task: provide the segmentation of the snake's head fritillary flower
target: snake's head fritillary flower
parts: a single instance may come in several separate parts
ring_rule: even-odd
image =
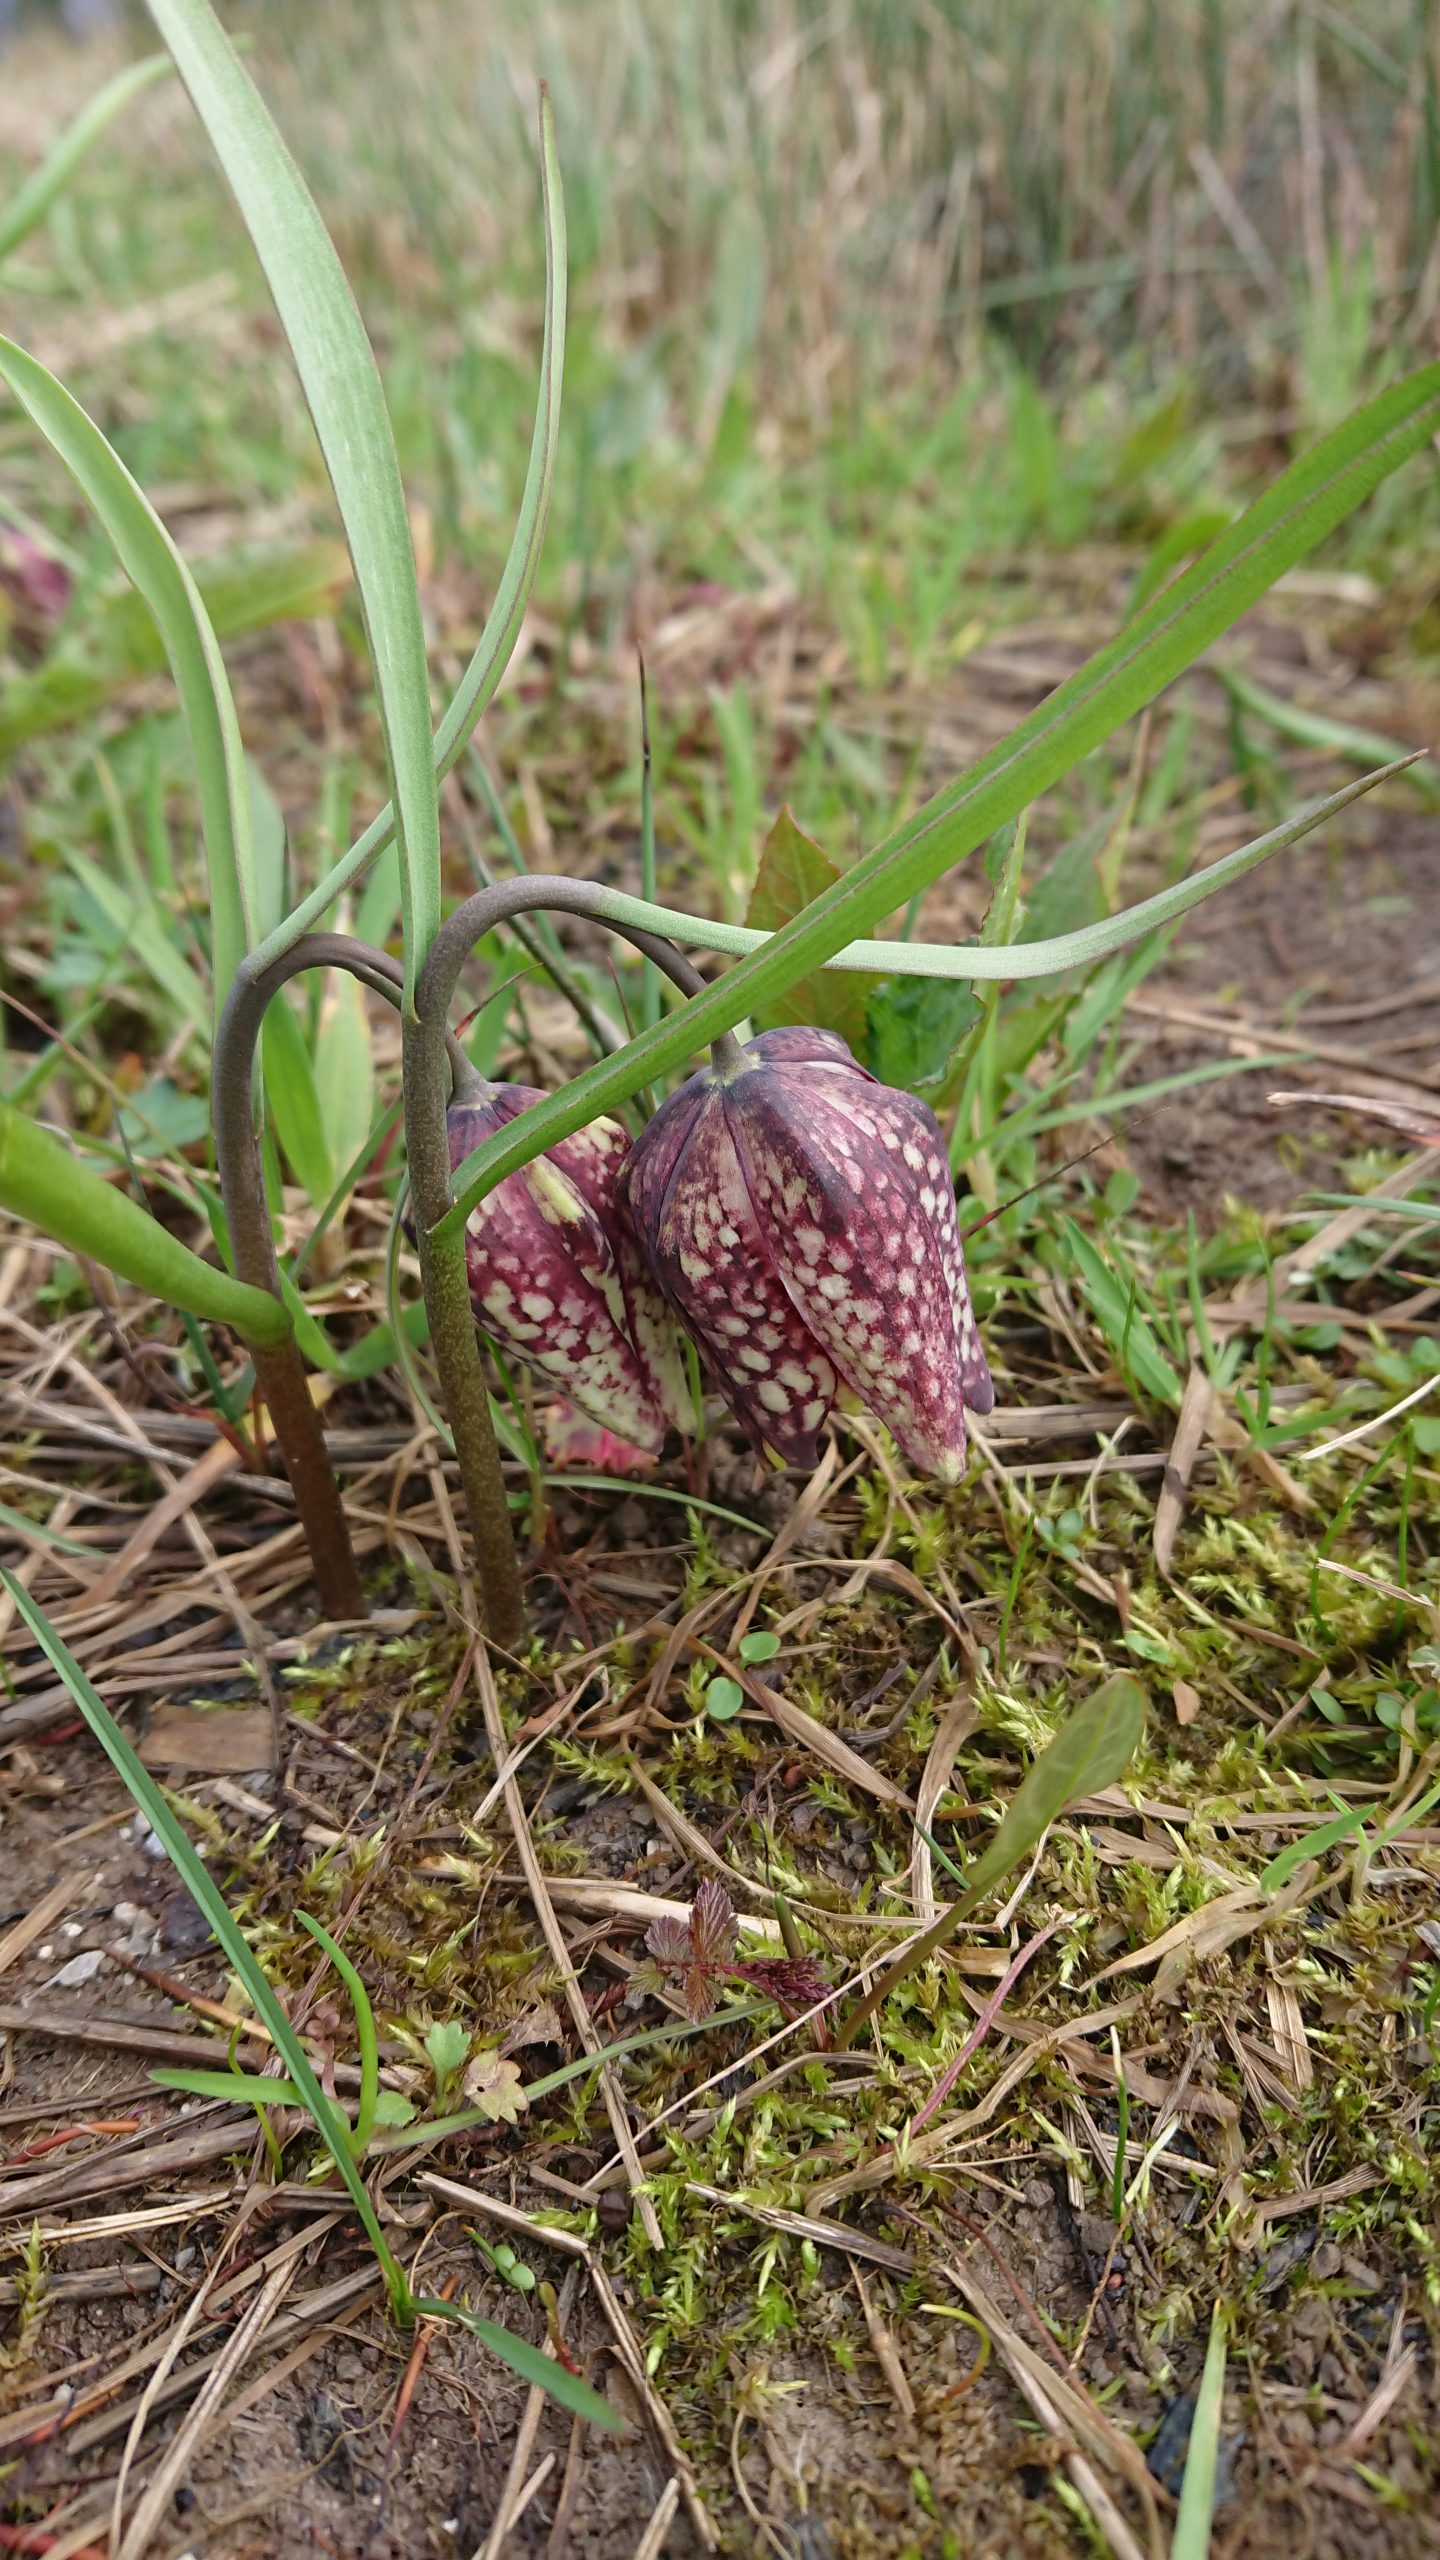
[[[876,1081],[834,1033],[798,1027],[767,1032],[688,1081],[664,1103],[627,1157],[622,1183],[639,1237],[666,1295],[696,1339],[752,1442],[793,1464],[810,1466],[842,1380],[887,1428],[917,1472],[953,1483],[965,1471],[966,1409],[987,1414],[995,1398],[971,1307],[944,1141],[926,1104]]]
[[[671,1314],[640,1250],[618,1182],[630,1147],[626,1133],[614,1120],[600,1119],[502,1181],[472,1212],[466,1232],[467,1277],[478,1323],[502,1350],[524,1362],[594,1422],[638,1452],[658,1452],[668,1424],[685,1425],[690,1409],[681,1349]],[[498,1129],[546,1097],[533,1088],[502,1083],[467,1093],[446,1114],[451,1169]]]

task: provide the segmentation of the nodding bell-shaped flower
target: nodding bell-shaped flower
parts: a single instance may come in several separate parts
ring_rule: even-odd
[[[600,1427],[642,1453],[658,1453],[668,1424],[685,1425],[691,1410],[680,1345],[671,1314],[643,1258],[617,1184],[629,1150],[628,1134],[615,1122],[603,1117],[503,1180],[472,1212],[466,1232],[467,1277],[477,1322],[502,1351],[526,1363]],[[536,1089],[510,1084],[481,1086],[477,1081],[446,1113],[451,1170],[496,1130],[546,1097]]]
[[[944,1141],[928,1106],[875,1080],[832,1032],[797,1028],[772,1031],[725,1053],[666,1100],[630,1152],[622,1179],[640,1241],[671,1302],[706,1354],[718,1382],[753,1443],[808,1468],[842,1380],[885,1425],[917,1471],[953,1483],[965,1471],[966,1409],[988,1414],[995,1398],[971,1308]]]

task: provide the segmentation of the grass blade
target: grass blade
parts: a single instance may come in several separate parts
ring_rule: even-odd
[[[414,2306],[418,2312],[454,2322],[464,2328],[532,2386],[538,2387],[563,2407],[612,2432],[627,2432],[625,2419],[599,2394],[566,2366],[509,2330],[460,2306],[437,2299],[420,2298]]]
[[[1123,1373],[1143,1392],[1171,1409],[1178,1409],[1183,1393],[1180,1375],[1162,1349],[1137,1300],[1133,1282],[1128,1290],[1097,1248],[1072,1219],[1064,1218],[1059,1222],[1066,1250],[1080,1277],[1085,1298]]]
[[[558,448],[567,302],[567,246],[564,202],[549,95],[542,85],[540,133],[546,256],[546,291],[539,391],[526,479],[514,535],[489,616],[473,654],[432,742],[437,781],[450,773],[494,695],[510,661],[533,588],[550,510]],[[365,874],[395,838],[395,808],[388,802],[353,846],[263,947],[264,962],[277,957],[324,915],[344,890]]]
[[[256,88],[206,0],[149,0],[149,5],[224,170],[261,262],[294,358],[336,496],[363,604],[397,817],[404,924],[407,1008],[412,1003],[413,973],[439,925],[440,845],[425,643],[415,562],[393,434],[375,361],[341,264],[309,191]]]
[[[273,2043],[345,2185],[381,2267],[397,2314],[406,2315],[411,2307],[406,2277],[391,2251],[349,2145],[347,2120],[323,2091],[304,2048],[265,1973],[208,1870],[162,1792],[40,1606],[8,1570],[0,1566],[0,1580],[134,1800],[163,1845],[178,1875],[203,1913]]]
[[[0,215],[0,263],[9,257],[41,224],[97,138],[134,97],[172,69],[167,56],[155,54],[125,67],[94,95],[55,141],[39,168],[33,172]]]
[[[1355,724],[1311,711],[1289,702],[1231,668],[1222,672],[1222,682],[1232,703],[1264,720],[1277,734],[1299,744],[1320,747],[1354,764],[1369,767],[1404,754],[1400,742]],[[1412,781],[1430,809],[1440,805],[1440,794],[1432,761],[1428,757],[1412,771]]]
[[[168,2067],[155,2069],[149,2076],[157,2085],[186,2094],[260,2105],[271,2104],[301,2106],[305,2103],[294,2081],[234,2071]]]
[[[853,2042],[855,2033],[893,1991],[947,1942],[975,1906],[1024,1859],[1068,1806],[1116,1780],[1137,1749],[1144,1726],[1145,1695],[1136,1682],[1123,1673],[1106,1680],[1068,1719],[1022,1780],[987,1848],[971,1868],[963,1891],[938,1920],[895,1961],[839,2024],[836,2044],[842,2049]]]
[[[350,2000],[355,2020],[361,2080],[352,2144],[358,2156],[362,2155],[373,2129],[379,2090],[378,2042],[372,2005],[356,1966],[327,1930],[310,1915],[300,1910],[296,1915],[303,1927],[322,1948],[339,1975]]]
[[[1226,2364],[1226,2320],[1222,2304],[1215,2303],[1207,2352],[1192,2422],[1185,2469],[1171,2547],[1171,2560],[1206,2560],[1210,2552]]]
[[[207,858],[212,921],[213,991],[216,1021],[237,966],[249,947],[256,905],[249,795],[234,701],[215,632],[191,572],[150,502],[89,416],[48,370],[11,341],[0,336],[0,375],[69,471],[111,540],[122,565],[154,617],[174,676],[190,740]]]

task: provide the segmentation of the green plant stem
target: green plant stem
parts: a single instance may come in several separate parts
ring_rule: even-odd
[[[475,892],[441,926],[417,980],[415,1020],[402,1017],[407,1152],[422,1280],[435,1357],[469,1513],[487,1622],[496,1642],[514,1644],[523,1621],[518,1563],[469,1292],[463,1223],[447,1222],[453,1201],[445,1109],[446,1094],[442,1043],[462,967],[478,939],[518,914],[547,910],[604,919],[606,893],[594,884],[558,876],[523,875]],[[689,997],[703,991],[704,982],[692,964],[663,940],[635,926],[611,923]]]
[[[858,940],[819,956],[817,966],[885,970],[896,974],[988,982],[1046,977],[1089,965],[1168,925],[1414,762],[1414,755],[1355,781],[1183,882],[1091,927],[1035,943],[937,945]],[[662,1020],[638,1036],[621,1056],[603,1062],[492,1136],[456,1172],[456,1225],[486,1190],[590,1118],[621,1108],[642,1085],[678,1062],[688,1048],[685,1024]],[[602,889],[595,915],[617,932],[641,926],[700,946],[745,953],[739,968],[705,989],[699,1022],[689,1033],[689,1048],[739,1020],[755,998],[755,970],[768,971],[773,954],[835,895],[829,890],[777,933],[698,921],[611,889]],[[788,967],[760,990],[768,997],[783,992],[797,972]]]
[[[524,1608],[519,1568],[469,1291],[463,1230],[436,1253],[429,1234],[437,1201],[448,1207],[450,1198],[445,1079],[440,1023],[431,1026],[422,1010],[416,1019],[402,1015],[402,1047],[407,1159],[416,1217],[416,1240],[431,1342],[456,1453],[475,1551],[487,1629],[496,1644],[513,1648],[523,1632]],[[417,1005],[424,1005],[423,986],[417,989]]]

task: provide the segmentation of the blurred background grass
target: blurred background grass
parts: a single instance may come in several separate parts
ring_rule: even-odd
[[[789,0],[619,0],[616,6],[356,0],[299,9],[258,4],[227,11],[318,194],[381,350],[409,485],[443,557],[492,571],[518,494],[538,340],[542,274],[533,137],[537,77],[553,86],[569,204],[573,300],[562,482],[545,576],[549,600],[633,612],[647,572],[753,583],[779,566],[826,610],[863,665],[924,669],[963,627],[964,573],[977,553],[1107,535],[1151,543],[1273,468],[1287,442],[1326,425],[1432,341],[1440,289],[1440,22],[1429,0],[1367,0],[1360,11],[1227,0],[1023,0],[825,7]],[[37,246],[5,278],[10,320],[30,318],[101,402],[146,483],[213,483],[278,508],[315,476],[309,436],[284,362],[254,362],[261,288],[183,96],[162,83],[105,140]],[[13,181],[105,63],[103,44],[68,45],[34,12],[7,51],[0,140]],[[1414,523],[1400,493],[1370,512],[1361,540]],[[6,473],[20,466],[20,438],[5,428]]]

